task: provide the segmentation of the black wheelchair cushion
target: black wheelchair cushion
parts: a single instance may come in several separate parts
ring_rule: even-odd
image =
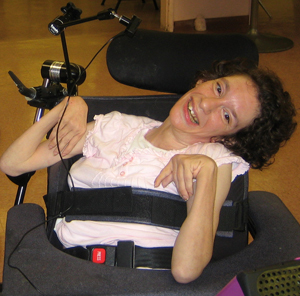
[[[107,52],[107,66],[112,77],[120,83],[138,88],[165,92],[182,94],[189,90],[194,82],[195,76],[198,71],[210,69],[214,61],[229,60],[239,57],[250,59],[258,64],[258,52],[256,46],[248,37],[238,34],[184,34],[145,30],[138,30],[132,39],[122,32],[116,36],[109,46]]]
[[[266,192],[254,192],[249,195],[250,216],[256,226],[257,236],[253,242],[235,255],[210,263],[198,279],[186,285],[176,283],[172,277],[170,271],[142,270],[105,266],[93,263],[67,255],[53,247],[48,240],[43,225],[31,231],[24,239],[16,251],[12,254],[13,250],[19,242],[23,234],[45,220],[42,208],[37,205],[25,204],[14,207],[8,213],[6,233],[5,260],[3,281],[3,295],[16,295],[21,296],[40,295],[23,276],[18,270],[8,266],[9,256],[11,265],[18,267],[44,295],[163,295],[202,295],[211,296],[215,295],[237,274],[243,270],[251,270],[289,260],[299,257],[300,243],[300,227],[298,223],[277,196]]]

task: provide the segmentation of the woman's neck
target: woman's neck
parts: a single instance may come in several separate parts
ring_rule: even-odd
[[[150,129],[146,135],[145,134],[145,139],[151,143],[154,146],[161,149],[166,150],[180,150],[190,145],[179,140],[176,136],[176,132],[171,128],[173,127],[169,124],[167,119],[162,125],[156,128]]]

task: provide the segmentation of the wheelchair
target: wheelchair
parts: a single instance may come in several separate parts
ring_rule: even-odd
[[[217,295],[239,272],[254,270],[279,263],[292,260],[299,256],[300,244],[300,226],[278,197],[268,192],[248,192],[248,175],[246,174],[234,180],[221,212],[220,222],[214,246],[213,258],[199,278],[191,283],[183,285],[175,282],[169,270],[150,270],[110,266],[94,263],[65,253],[57,241],[53,228],[54,220],[44,225],[45,217],[44,211],[39,205],[22,203],[10,209],[7,218],[4,273],[3,280],[3,295],[163,295]],[[221,35],[180,34],[142,30],[137,30],[133,36],[121,33],[110,43],[107,52],[107,66],[112,77],[121,83],[143,89],[155,90],[166,94],[129,97],[84,97],[89,107],[88,121],[96,114],[105,113],[115,110],[128,114],[143,115],[161,121],[167,117],[170,109],[183,92],[188,90],[198,70],[209,69],[214,60],[227,60],[239,57],[246,57],[258,63],[258,53],[254,44],[245,36],[233,34]],[[68,192],[66,167],[60,163],[48,168],[48,189],[46,201],[48,210],[56,203],[59,192]],[[152,197],[158,192],[147,191],[140,194]],[[68,168],[78,158],[74,158],[67,162]],[[248,245],[249,231],[254,240]],[[243,290],[245,295],[264,295],[250,293]],[[47,212],[48,219],[56,213]],[[8,264],[8,260],[17,268],[11,268]],[[76,211],[75,217],[82,215]],[[236,295],[230,292],[226,295]],[[136,193],[134,188],[131,193]]]

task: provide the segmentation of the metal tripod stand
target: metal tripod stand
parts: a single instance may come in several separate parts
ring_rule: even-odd
[[[269,53],[283,51],[287,50],[293,47],[294,44],[293,41],[287,38],[276,35],[270,34],[265,34],[258,33],[257,27],[258,21],[258,10],[260,2],[259,0],[252,0],[251,8],[250,27],[249,31],[248,31],[247,35],[250,39],[254,41],[260,53]],[[265,11],[266,11],[263,5],[262,6]]]

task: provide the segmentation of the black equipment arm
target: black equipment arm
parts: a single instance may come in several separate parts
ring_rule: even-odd
[[[98,19],[99,20],[107,20],[115,18],[119,19],[120,23],[126,26],[126,32],[131,38],[134,35],[141,21],[140,19],[135,16],[130,20],[129,18],[123,16],[119,17],[113,9],[104,10],[100,12],[96,15],[91,17],[80,19],[81,9],[76,8],[72,2],[68,2],[67,6],[61,8],[61,11],[64,12],[64,15],[57,17],[53,21],[49,23],[48,28],[50,32],[54,35],[61,35],[61,41],[64,54],[66,67],[68,75],[68,79],[67,84],[68,93],[72,93],[73,91],[75,81],[71,78],[71,69],[67,47],[67,44],[64,31],[66,27],[68,27],[87,22]]]

